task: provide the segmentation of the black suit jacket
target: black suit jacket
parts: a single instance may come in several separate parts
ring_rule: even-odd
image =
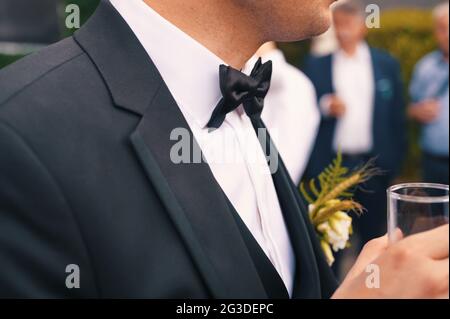
[[[179,127],[189,128],[158,71],[127,25],[108,2],[104,1],[89,22],[75,35],[20,61],[0,72],[0,296],[5,297],[216,298],[267,298],[266,292],[222,190],[214,178],[207,164],[176,165],[170,161],[170,149],[175,142],[169,139],[172,129]],[[302,212],[292,220],[297,229],[295,237],[304,257],[298,270],[301,274],[297,297],[329,297],[336,286],[330,271],[326,265],[312,227],[308,224],[306,210],[302,207]],[[80,289],[67,289],[65,283],[69,263],[80,266]],[[303,205],[296,194],[295,205]],[[290,190],[296,193],[293,183]]]

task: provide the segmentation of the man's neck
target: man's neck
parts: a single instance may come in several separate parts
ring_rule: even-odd
[[[144,2],[166,19],[203,45],[229,65],[239,69],[243,67],[248,60],[257,50],[263,42],[260,36],[251,31],[257,29],[252,25],[253,21],[246,15],[244,10],[236,5],[231,1],[221,1],[199,0],[194,1],[176,0],[144,0]]]

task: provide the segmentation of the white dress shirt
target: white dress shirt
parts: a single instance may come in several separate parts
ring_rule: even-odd
[[[282,51],[278,49],[274,50],[263,55],[262,58],[263,62],[271,60],[273,64],[273,72],[270,90],[265,99],[265,103],[262,118],[268,129],[271,133],[273,139],[291,177],[296,184],[300,182],[310,157],[317,133],[320,120],[320,113],[317,106],[317,99],[315,90],[313,84],[305,74],[287,62]],[[250,69],[256,61],[256,56],[248,62],[246,70]]]
[[[346,111],[344,115],[338,119],[334,139],[334,148],[336,151],[340,149],[344,154],[365,154],[371,152],[373,145],[373,121],[375,89],[373,66],[369,47],[365,42],[358,45],[356,53],[351,57],[342,50],[337,51],[333,57],[332,71],[333,75],[333,86],[338,97],[342,100],[346,107]]]
[[[242,106],[228,115],[223,125],[211,133],[206,126],[214,109],[221,98],[219,82],[219,66],[225,63],[205,47],[162,17],[141,0],[111,0],[111,2],[131,28],[159,71],[179,107],[201,148],[215,178],[236,210],[280,275],[291,296],[295,271],[295,257],[276,192],[264,154],[249,119],[242,110]],[[224,150],[227,156],[223,156]]]

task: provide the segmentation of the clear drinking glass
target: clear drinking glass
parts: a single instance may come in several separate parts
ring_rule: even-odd
[[[403,237],[432,229],[445,224],[449,224],[449,186],[447,185],[424,183],[410,183],[404,184],[394,185],[387,190],[388,202],[388,233],[390,242],[396,242],[399,238],[397,229],[400,229]]]

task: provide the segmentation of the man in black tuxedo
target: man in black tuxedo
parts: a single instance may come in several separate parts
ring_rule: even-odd
[[[448,227],[413,237],[386,250],[385,238],[374,241],[366,248],[348,279],[339,289],[324,258],[304,206],[280,158],[270,153],[270,164],[277,163],[276,170],[264,178],[249,169],[249,175],[234,175],[248,168],[244,165],[227,166],[227,171],[215,163],[177,163],[171,155],[175,142],[170,138],[176,128],[183,129],[195,137],[202,150],[210,146],[207,142],[228,126],[239,137],[242,127],[265,128],[260,119],[263,99],[269,87],[271,64],[257,64],[250,77],[237,71],[263,42],[270,40],[296,40],[322,32],[328,27],[330,0],[258,0],[210,1],[152,0],[102,1],[92,19],[75,35],[19,62],[0,72],[0,297],[253,298],[316,298],[373,296],[406,296],[413,291],[420,296],[448,296],[448,286],[442,287],[442,278],[448,269]],[[365,287],[364,267],[375,258],[386,274],[383,280],[386,290],[371,291]],[[447,270],[434,271],[433,290],[426,290],[420,285],[411,290],[400,280],[411,277],[425,279],[431,270],[447,263]],[[415,244],[435,241],[432,252]],[[174,44],[180,50],[158,50]],[[218,66],[217,60],[236,68]],[[209,73],[209,65],[214,65],[214,75]],[[398,271],[400,261],[406,270]],[[423,267],[408,267],[422,262]],[[401,279],[389,280],[391,275]],[[266,134],[267,145],[272,146]]]

